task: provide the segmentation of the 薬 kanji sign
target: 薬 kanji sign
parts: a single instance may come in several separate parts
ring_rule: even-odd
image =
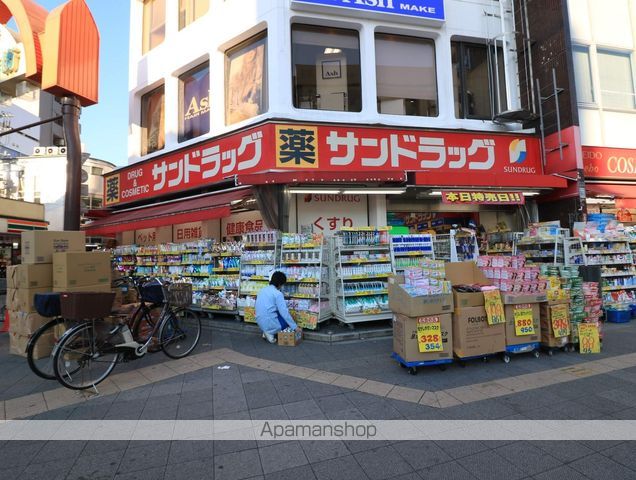
[[[521,192],[503,192],[463,191],[454,191],[442,191],[442,203],[447,204],[472,204],[495,205],[523,205],[525,202],[525,198]]]

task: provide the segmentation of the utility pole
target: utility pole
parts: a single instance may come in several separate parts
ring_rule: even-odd
[[[64,231],[80,231],[80,226],[82,155],[79,120],[81,112],[81,106],[79,101],[74,97],[64,97],[62,100],[62,112],[65,140],[67,149],[66,184],[66,190],[64,208]]]

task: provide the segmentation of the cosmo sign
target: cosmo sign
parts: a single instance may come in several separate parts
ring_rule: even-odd
[[[401,16],[403,20],[410,19],[420,22],[428,20],[437,23],[445,20],[444,13],[444,4],[443,0],[292,0],[292,6],[298,9],[311,9],[319,11],[324,11],[324,7],[336,7],[342,9],[341,13],[350,15],[361,16],[369,16],[367,14],[386,14],[396,16]]]

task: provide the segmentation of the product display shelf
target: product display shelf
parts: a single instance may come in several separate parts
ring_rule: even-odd
[[[487,244],[486,255],[514,255],[514,247],[516,238],[520,235],[520,232],[493,232],[487,234]]]
[[[342,229],[331,240],[331,250],[334,256],[331,266],[331,303],[333,316],[343,323],[352,326],[356,323],[381,320],[389,320],[393,317],[388,304],[388,278],[393,272],[391,261],[391,248],[388,228],[377,228],[369,227],[356,229]]]
[[[477,237],[473,231],[459,230],[451,230],[449,234],[444,234],[436,235],[433,240],[434,250],[434,259],[443,260],[447,262],[458,262],[476,260],[479,256],[479,247]]]
[[[583,252],[583,246],[580,237],[565,237],[564,240],[564,245],[565,265],[583,265],[585,264]]]
[[[281,233],[280,263],[278,269],[287,275],[287,284],[282,288],[291,315],[300,327],[313,330],[317,329],[320,323],[330,318],[328,291],[326,283],[328,279],[323,262],[327,255],[323,234],[309,234]]]
[[[390,260],[392,264],[394,273],[399,273],[410,267],[419,267],[423,266],[423,261],[427,259],[435,259],[433,240],[433,236],[429,234],[415,234],[411,235],[395,235],[390,237],[390,241],[391,253]]]
[[[249,233],[243,236],[243,251],[240,261],[240,285],[238,303],[238,313],[247,323],[255,323],[255,303],[258,292],[269,284],[270,275],[274,272],[279,261],[280,233],[276,231],[267,231],[263,232]]]
[[[564,265],[566,260],[565,243],[565,238],[569,236],[569,230],[551,227],[541,227],[532,230],[532,235],[527,231],[515,242],[515,255],[523,254],[529,264],[543,264]]]

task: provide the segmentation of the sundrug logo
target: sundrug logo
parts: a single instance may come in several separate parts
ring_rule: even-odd
[[[526,140],[515,139],[511,143],[509,148],[510,156],[510,164],[521,164],[526,160],[527,156],[527,149]]]

